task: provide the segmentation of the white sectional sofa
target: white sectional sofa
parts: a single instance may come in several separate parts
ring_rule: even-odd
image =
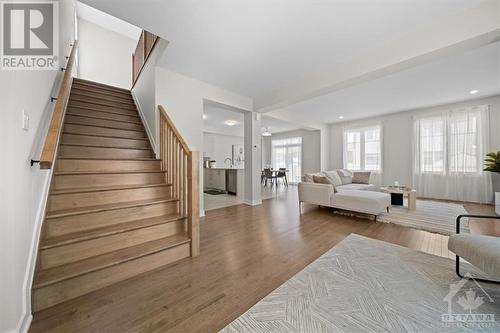
[[[333,170],[330,171],[306,175],[304,181],[298,184],[299,206],[303,203],[309,203],[351,211],[369,214],[376,216],[383,212],[388,211],[391,204],[390,194],[378,192],[376,186],[370,184],[352,183],[353,174],[346,170]],[[321,177],[327,177],[332,184],[315,183],[313,178],[314,176]]]

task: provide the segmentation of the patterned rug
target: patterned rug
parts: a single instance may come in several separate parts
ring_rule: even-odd
[[[221,331],[225,333],[240,332],[270,333],[301,332],[420,332],[500,332],[500,288],[492,284],[477,284],[473,281],[459,279],[454,272],[454,264],[452,260],[424,253],[399,246],[352,234],[264,298]],[[464,274],[471,267],[464,263],[463,270]]]
[[[416,210],[408,210],[406,205],[407,203],[405,198],[405,205],[401,207],[397,206],[392,206],[389,213],[383,213],[377,217],[377,221],[381,222],[392,223],[405,226],[446,235],[450,235],[456,233],[456,219],[458,215],[467,214],[467,212],[462,205],[459,204],[428,200],[417,200],[417,206]],[[461,225],[461,232],[468,233],[469,231],[467,219],[463,219]]]

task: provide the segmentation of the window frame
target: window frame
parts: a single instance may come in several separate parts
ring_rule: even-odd
[[[343,168],[352,171],[357,171],[362,172],[369,171],[373,173],[380,174],[383,172],[383,123],[376,123],[362,126],[358,126],[348,127],[343,128],[342,142],[343,158]],[[377,170],[366,170],[366,132],[374,129],[378,129],[379,133],[379,138],[378,142],[379,146],[379,161]],[[358,169],[348,168],[347,153],[348,152],[347,147],[347,137],[348,133],[359,133],[360,143],[360,168]]]
[[[481,108],[486,107],[486,111],[489,111],[488,106],[481,106],[468,107],[461,109],[457,109],[430,113],[416,117],[414,117],[414,132],[413,136],[414,146],[418,144],[418,150],[419,154],[418,159],[414,161],[414,173],[426,175],[479,175],[483,173],[481,165],[482,160],[481,149],[477,148],[475,159],[476,159],[476,171],[460,171],[452,170],[451,162],[452,158],[451,156],[452,152],[451,145],[452,140],[451,127],[453,120],[453,116],[460,114],[468,114],[476,110],[479,115],[476,121],[476,129],[475,133],[477,145],[481,145],[481,137],[484,131],[488,131],[488,128],[482,128],[484,127],[481,120]],[[439,117],[444,123],[443,127],[444,131],[443,138],[444,145],[443,152],[444,157],[443,164],[443,171],[424,171],[422,167],[422,160],[423,158],[421,142],[422,141],[421,128],[417,129],[417,125],[420,126],[421,121]],[[417,158],[415,153],[413,159]]]
[[[280,166],[275,163],[276,156],[275,149],[284,149],[285,153],[285,157],[288,149],[295,148],[299,148],[299,152],[300,156],[299,160],[300,166],[299,164],[298,174],[295,175],[297,177],[294,177],[295,171],[294,173],[294,168],[288,170],[291,173],[287,175],[288,181],[291,184],[299,183],[301,181],[303,173],[303,164],[304,160],[303,155],[303,136],[291,136],[293,137],[277,138],[271,139],[271,164],[273,168],[279,168]],[[286,165],[286,157],[285,159],[285,168],[288,169],[288,165]],[[278,142],[284,142],[281,144],[275,144]]]

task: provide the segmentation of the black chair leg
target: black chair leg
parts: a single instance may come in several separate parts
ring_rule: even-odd
[[[460,272],[460,258],[457,254],[456,256],[456,273],[458,277],[476,281],[484,282],[489,283],[500,284],[500,281],[491,280],[479,278],[463,276]]]

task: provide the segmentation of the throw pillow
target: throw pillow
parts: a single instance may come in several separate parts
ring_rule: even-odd
[[[313,177],[316,176],[324,176],[324,174],[322,173],[308,173],[310,174],[305,174],[304,181],[307,182],[313,183],[314,181]]]
[[[342,185],[342,181],[340,177],[337,172],[333,170],[334,171],[325,171],[324,173],[325,175],[330,181],[335,186],[340,186]]]
[[[337,172],[342,182],[342,185],[351,184],[352,182],[352,176],[353,176],[351,171],[344,169],[338,169]]]
[[[354,172],[352,180],[352,183],[361,184],[369,184],[370,182],[370,178],[371,172]]]
[[[337,190],[334,184],[331,183],[329,179],[325,176],[314,175],[313,177],[314,183],[327,184],[332,185],[334,190],[334,193],[337,193]]]

